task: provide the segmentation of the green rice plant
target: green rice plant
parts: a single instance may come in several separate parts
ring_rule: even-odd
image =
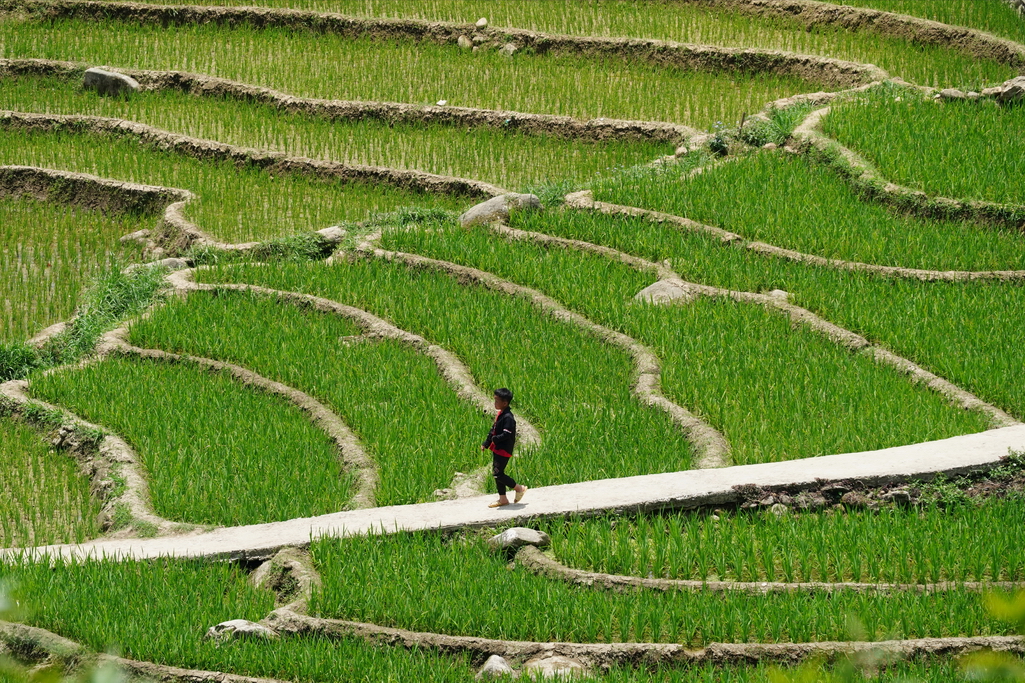
[[[299,409],[276,398],[239,385],[226,374],[209,372],[188,364],[177,365],[145,360],[113,358],[81,368],[60,371],[33,380],[29,388],[34,396],[62,406],[87,419],[113,430],[133,445],[150,476],[150,491],[155,511],[166,518],[182,522],[231,526],[269,522],[344,510],[352,491],[351,477],[342,471],[340,457],[331,441]]]
[[[819,90],[821,85],[793,77],[762,73],[689,71],[670,66],[619,58],[521,52],[511,59],[493,49],[474,53],[451,44],[397,40],[352,39],[333,34],[242,27],[230,28],[208,24],[169,27],[107,21],[9,21],[0,23],[0,43],[3,57],[35,57],[101,63],[124,68],[181,69],[274,88],[298,96],[355,100],[370,100],[430,104],[444,100],[450,105],[571,116],[584,119],[605,118],[679,122],[703,128],[718,120],[739,120],[743,112],[758,111],[766,102],[798,93]]]
[[[622,332],[651,347],[662,361],[663,383],[666,394],[703,417],[727,436],[737,465],[889,447],[983,430],[986,424],[982,416],[948,406],[942,398],[925,388],[912,386],[904,377],[840,346],[811,330],[793,327],[789,318],[758,306],[721,299],[701,299],[685,305],[664,307],[636,305],[631,297],[655,279],[605,257],[559,248],[549,248],[499,239],[482,230],[470,231],[454,227],[421,232],[399,231],[386,232],[383,247],[471,265],[543,291],[594,320]],[[563,215],[540,213],[515,215],[512,222],[520,228],[545,232],[549,223],[561,221]]]
[[[858,7],[865,7],[915,16],[952,25],[979,29],[1020,42],[1025,42],[1025,26],[1015,10],[1002,0],[824,0],[828,2]]]
[[[853,188],[829,168],[815,164],[807,158],[778,153],[761,153],[691,176],[667,166],[644,174],[612,174],[595,183],[596,199],[663,211],[729,230],[751,239],[826,257],[877,264],[948,270],[993,270],[1025,268],[1025,240],[1020,231],[961,222],[930,220],[900,215],[881,204],[860,199]]]
[[[215,238],[228,241],[243,241],[317,230],[340,222],[364,220],[372,214],[414,204],[432,207],[455,208],[464,204],[466,200],[396,188],[382,184],[354,183],[313,178],[294,174],[276,174],[250,166],[237,166],[231,162],[204,161],[142,144],[132,139],[72,132],[30,132],[0,129],[0,164],[28,165],[97,175],[105,178],[188,189],[199,196],[185,207],[185,214],[203,230]],[[135,224],[124,232],[139,228]]]
[[[482,465],[477,441],[486,433],[490,422],[471,405],[458,399],[454,391],[445,383],[431,359],[396,341],[360,338],[361,331],[350,322],[336,316],[298,308],[267,297],[226,291],[213,293],[196,293],[159,309],[147,319],[132,326],[130,342],[139,346],[231,361],[317,397],[334,410],[359,437],[380,470],[380,482],[376,492],[377,505],[406,504],[433,500],[433,490],[448,487],[456,471],[468,472]]]
[[[954,48],[917,44],[867,31],[853,31],[822,25],[809,28],[798,22],[780,18],[761,18],[695,1],[672,2],[620,0],[538,0],[528,3],[511,0],[425,0],[414,3],[384,3],[373,0],[261,0],[260,5],[342,13],[355,16],[428,19],[472,23],[482,16],[488,18],[492,27],[515,27],[568,35],[622,36],[744,48],[755,47],[826,56],[881,66],[892,74],[920,84],[947,86],[1000,81],[1013,76],[1012,68],[960,53]],[[860,0],[874,3],[901,2],[909,6],[927,6],[934,18],[975,26],[1025,42],[1025,33],[1011,13],[994,0],[937,0],[923,4],[918,0]],[[249,0],[213,0],[209,5],[247,5]],[[190,0],[174,0],[165,4],[189,4]],[[954,12],[943,12],[945,5],[955,6]],[[961,20],[966,12],[972,18]]]
[[[685,280],[738,290],[762,292],[780,289],[789,292],[793,302],[885,346],[1021,418],[1025,413],[1025,370],[1018,349],[1025,345],[1025,325],[1015,312],[1025,306],[1025,288],[1019,284],[994,282],[950,283],[892,279],[807,266],[722,244],[718,239],[635,218],[606,216],[589,212],[572,212],[545,218],[543,230],[551,234],[603,244],[656,261],[666,260]]]
[[[108,98],[80,88],[77,83],[50,77],[23,76],[0,80],[0,108],[57,114],[84,114],[129,119],[178,133],[248,147],[281,151],[294,155],[347,163],[409,169],[482,180],[513,189],[559,177],[577,183],[609,169],[636,165],[673,152],[672,144],[626,141],[591,142],[485,128],[467,129],[456,126],[406,124],[371,120],[349,121],[283,112],[269,105],[215,96],[194,96],[176,91],[146,91],[129,98]],[[368,185],[362,191],[345,197],[346,214],[362,217],[357,210],[375,199]],[[447,204],[426,195],[407,199],[410,204]],[[368,208],[371,212],[385,210],[398,202],[379,199]]]
[[[598,642],[653,641],[657,632],[663,643],[671,632],[667,621],[686,614],[685,632],[677,641],[694,647],[711,642],[741,642],[842,640],[846,635],[845,615],[862,617],[870,640],[889,634],[899,638],[1010,632],[1008,626],[990,622],[978,594],[960,591],[928,595],[905,593],[883,596],[857,593],[752,595],[739,593],[626,591],[613,593],[551,580],[520,568],[508,569],[505,558],[488,549],[484,535],[446,537],[432,532],[313,542],[312,552],[323,578],[323,588],[315,593],[310,607],[315,614],[416,630],[518,640],[581,641],[588,636],[587,621],[600,623]],[[653,619],[660,624],[653,632]]]
[[[964,199],[979,199],[1025,205],[1025,143],[1019,134],[1025,125],[1025,107],[1002,107],[991,101],[965,101],[941,102],[904,89],[879,89],[835,107],[823,122],[824,132],[867,157],[885,179],[932,194]]]
[[[642,406],[632,394],[633,362],[625,353],[590,336],[574,326],[542,315],[527,300],[464,284],[447,275],[385,262],[336,260],[332,265],[304,264],[224,267],[196,274],[205,282],[242,282],[317,295],[362,308],[459,355],[481,387],[509,386],[516,395],[513,407],[541,431],[542,447],[515,460],[511,474],[529,485],[546,485],[686,469],[690,463],[690,447],[683,435],[664,413]],[[477,432],[463,435],[467,449],[477,449],[484,434]],[[489,462],[483,453],[478,455],[481,467]]]
[[[0,343],[27,339],[44,327],[70,317],[86,284],[94,275],[125,260],[138,257],[139,247],[118,243],[119,236],[139,228],[140,217],[107,215],[85,209],[56,205],[27,198],[0,198],[0,291]]]
[[[32,428],[8,418],[0,418],[0,500],[0,548],[81,542],[98,535],[99,503],[91,496],[89,481],[81,475],[73,459],[53,448]]]
[[[764,581],[797,581],[899,583],[1025,580],[1025,552],[1016,541],[1017,523],[1025,509],[1025,499],[1021,495],[946,506],[932,501],[919,508],[886,507],[879,511],[849,511],[801,512],[778,517],[765,511],[718,511],[715,515],[690,512],[583,519],[557,519],[542,524],[541,528],[553,537],[553,549],[559,560],[570,567],[613,574],[679,579],[759,582]],[[730,555],[743,548],[741,560],[722,574],[711,570],[713,557]],[[614,552],[626,543],[635,550],[629,554]],[[859,553],[854,548],[872,548],[871,552]],[[871,557],[871,570],[865,566]]]

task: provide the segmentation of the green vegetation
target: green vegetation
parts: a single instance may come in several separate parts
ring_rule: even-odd
[[[501,240],[481,230],[471,232],[457,227],[420,232],[398,231],[385,233],[384,247],[474,266],[541,290],[597,321],[627,334],[652,348],[662,361],[665,393],[705,418],[727,436],[737,465],[888,447],[982,430],[986,420],[947,405],[937,394],[911,384],[899,374],[835,344],[816,332],[793,326],[788,318],[759,306],[720,299],[702,299],[686,305],[664,307],[636,305],[630,298],[653,281],[653,277],[601,256]],[[560,214],[520,214],[514,219],[518,227],[544,232],[561,218]]]
[[[847,182],[827,167],[815,164],[806,158],[777,153],[760,153],[692,176],[669,167],[611,175],[596,182],[595,199],[667,212],[735,232],[747,238],[826,257],[885,265],[948,270],[992,270],[1025,268],[1025,242],[1020,231],[983,226],[967,222],[938,221],[899,215],[879,203],[861,200]]]
[[[1002,0],[824,0],[836,4],[870,8],[911,15],[957,26],[963,26],[979,29],[1020,42],[1025,42],[1025,24],[1012,8]]]
[[[416,630],[518,640],[601,642],[672,642],[696,646],[711,642],[799,642],[845,639],[845,617],[860,617],[870,639],[890,635],[898,638],[1005,633],[1008,627],[990,623],[978,594],[959,591],[933,595],[899,594],[885,596],[852,593],[751,595],[730,593],[688,592],[659,593],[641,590],[612,593],[550,580],[519,568],[509,571],[505,558],[488,549],[484,534],[446,538],[438,534],[420,533],[314,542],[312,552],[324,579],[323,589],[315,594],[310,608],[317,614]]]
[[[176,365],[150,361],[114,358],[79,369],[63,371],[35,379],[30,386],[33,395],[66,408],[121,435],[137,449],[140,460],[150,473],[150,491],[155,511],[166,518],[183,522],[225,525],[252,524],[334,512],[345,508],[352,489],[350,477],[341,470],[340,457],[331,441],[301,411],[281,399],[240,386],[226,374],[212,373],[188,364]]]
[[[759,18],[693,1],[672,2],[620,0],[538,0],[527,3],[510,0],[424,0],[414,3],[392,3],[375,0],[261,0],[260,5],[343,13],[354,16],[412,18],[470,23],[487,16],[492,27],[514,27],[570,35],[615,36],[662,39],[688,43],[783,50],[804,54],[813,54],[878,65],[892,74],[920,84],[945,87],[1001,81],[1014,75],[1013,69],[988,60],[977,59],[948,48],[918,44],[869,32],[856,32],[824,26],[809,28],[793,20]],[[926,3],[944,16],[960,19],[959,14],[943,12],[943,5],[962,5],[989,30],[1025,41],[1025,30],[1015,25],[1019,21],[996,0],[937,0]],[[249,5],[249,0],[214,0],[207,5]],[[917,7],[921,0],[861,0],[876,2],[903,2]],[[191,4],[191,0],[174,0],[160,4]]]
[[[1008,499],[987,499],[948,507],[933,502],[921,509],[887,507],[879,511],[801,513],[779,516],[766,512],[720,512],[716,514],[673,513],[664,515],[555,521],[542,527],[553,537],[553,550],[561,562],[576,568],[615,574],[701,580],[926,583],[1025,579],[1025,551],[1017,539],[1017,523],[1025,507],[1025,497],[1018,494]],[[866,548],[866,552],[851,552],[851,548]]]
[[[412,204],[434,207],[454,208],[465,204],[466,200],[399,189],[384,185],[324,180],[296,174],[274,174],[252,166],[237,166],[231,162],[203,161],[146,145],[132,139],[72,132],[28,132],[17,130],[0,130],[0,164],[30,165],[69,171],[91,173],[105,178],[187,189],[198,195],[185,209],[185,214],[209,235],[227,241],[242,241],[316,230],[344,221],[366,219],[370,214]]]
[[[0,80],[0,108],[56,114],[84,114],[130,119],[177,133],[242,146],[281,151],[289,154],[346,163],[408,169],[482,180],[513,189],[555,178],[565,178],[580,182],[611,168],[633,166],[673,152],[673,146],[659,143],[608,141],[597,143],[483,128],[467,129],[457,126],[404,124],[371,120],[347,121],[285,112],[268,105],[215,96],[194,96],[177,91],[143,92],[129,99],[103,97],[80,88],[77,83],[57,78],[25,76]],[[447,205],[443,198],[401,193],[365,185],[341,198],[347,216],[363,217],[363,213],[384,210],[402,201],[419,205]],[[245,175],[246,188],[261,186]],[[377,196],[383,192],[396,198]]]
[[[541,449],[517,460],[512,474],[530,485],[547,485],[684,469],[690,466],[690,447],[682,433],[663,412],[642,406],[629,391],[633,381],[633,362],[625,352],[601,342],[572,325],[544,316],[526,300],[474,286],[464,286],[448,275],[377,261],[337,261],[333,264],[289,264],[225,268],[197,273],[203,280],[253,283],[284,290],[315,294],[370,311],[453,352],[463,360],[481,387],[511,386],[517,397],[513,406],[543,432]],[[475,432],[463,434],[464,447],[478,453],[480,466],[490,462],[476,450],[484,434]],[[586,444],[587,457],[581,457],[581,444]]]
[[[78,466],[70,456],[56,451],[33,428],[0,416],[0,535],[0,548],[31,546],[85,541],[98,535],[99,504],[90,496],[90,482],[78,472]]]
[[[3,57],[34,57],[103,63],[123,68],[178,69],[272,87],[296,96],[432,104],[445,99],[449,106],[466,106],[578,117],[670,121],[706,128],[716,121],[739,121],[743,112],[760,111],[765,102],[798,93],[820,90],[820,85],[792,77],[753,73],[709,73],[610,57],[602,59],[570,55],[517,54],[511,59],[493,50],[475,53],[455,46],[424,42],[351,39],[332,34],[242,28],[230,29],[207,24],[181,27],[93,21],[17,22],[0,22],[0,43]]]
[[[331,407],[357,435],[380,468],[380,481],[376,494],[377,505],[405,504],[434,500],[433,490],[448,487],[456,471],[469,472],[485,463],[475,446],[490,424],[474,407],[460,400],[445,382],[431,359],[398,342],[354,337],[362,332],[351,323],[336,316],[303,309],[270,298],[243,293],[194,293],[186,300],[172,303],[132,327],[131,342],[140,346],[232,361],[317,397]]]
[[[936,195],[966,199],[980,199],[1009,203],[1025,204],[1025,142],[1019,133],[1025,126],[1025,107],[1002,107],[991,101],[939,102],[911,90],[882,88],[833,108],[823,125],[825,132],[845,145],[866,156],[885,179]]]
[[[0,273],[0,343],[26,339],[47,326],[70,317],[87,282],[98,273],[127,259],[138,258],[138,246],[119,244],[119,237],[140,227],[141,217],[104,215],[94,211],[57,205],[26,198],[0,198]],[[4,151],[19,144],[8,140],[0,143]]]

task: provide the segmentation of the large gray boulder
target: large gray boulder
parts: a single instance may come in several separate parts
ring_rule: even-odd
[[[1005,82],[1001,85],[983,90],[982,95],[986,97],[993,97],[999,104],[1009,104],[1021,101],[1025,98],[1025,76],[1020,76]]]
[[[524,665],[524,672],[531,678],[581,677],[587,675],[587,669],[580,661],[560,655],[549,655],[536,658],[529,661]]]
[[[267,627],[257,623],[242,619],[236,619],[223,622],[209,628],[206,634],[206,638],[213,639],[221,642],[236,639],[268,640],[277,638],[277,634]]]
[[[460,224],[465,227],[508,220],[511,210],[540,210],[542,206],[539,198],[532,194],[523,194],[511,193],[489,199],[472,207],[460,216]]]
[[[494,536],[488,541],[488,545],[493,549],[516,549],[526,545],[532,545],[538,547],[545,547],[551,544],[550,537],[545,533],[532,529],[519,527],[515,527],[506,530],[501,533]]]
[[[113,96],[137,92],[140,88],[140,84],[134,79],[126,75],[96,67],[84,71],[83,88],[95,90],[101,95]]]
[[[506,660],[502,657],[498,655],[491,655],[475,676],[475,680],[483,680],[507,676],[516,677],[516,673]]]

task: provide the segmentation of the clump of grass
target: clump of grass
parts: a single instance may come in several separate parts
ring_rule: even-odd
[[[911,385],[903,376],[833,343],[811,330],[793,327],[788,318],[760,307],[723,300],[702,299],[684,306],[655,307],[635,305],[631,297],[655,279],[604,257],[556,248],[551,249],[499,239],[481,230],[471,232],[455,228],[428,232],[386,232],[384,247],[472,265],[546,292],[594,320],[632,336],[653,349],[663,362],[663,388],[678,402],[699,413],[723,432],[732,445],[734,461],[741,464],[881,448],[983,430],[986,424],[982,416],[948,406],[937,394]],[[511,223],[523,229],[548,232],[550,224],[573,220],[577,213],[516,214]]]
[[[164,517],[180,522],[226,525],[252,524],[327,513],[344,509],[352,492],[351,477],[342,471],[339,456],[332,442],[298,409],[274,397],[240,386],[226,374],[208,372],[194,366],[115,358],[78,369],[62,371],[35,379],[30,388],[34,396],[65,407],[86,419],[107,426],[133,444],[150,475],[150,489],[155,511]]]
[[[815,108],[813,104],[803,103],[788,107],[780,108],[773,107],[768,110],[768,121],[757,120],[741,128],[737,133],[737,137],[746,144],[759,147],[771,143],[781,146],[787,142],[793,131],[807,115]]]
[[[691,449],[683,435],[663,413],[642,406],[631,393],[634,365],[626,353],[601,342],[573,326],[542,315],[525,300],[478,287],[461,285],[456,279],[436,272],[412,270],[402,265],[373,261],[336,262],[332,264],[282,264],[269,267],[232,267],[197,273],[205,281],[253,283],[284,290],[311,293],[363,308],[450,350],[464,361],[481,387],[510,386],[516,395],[515,408],[543,432],[541,448],[516,460],[513,475],[528,482],[553,484],[684,469],[689,466]],[[479,466],[488,462],[479,452],[480,433],[468,432],[461,435],[463,447],[477,456]],[[588,457],[579,457],[581,444],[587,443]]]
[[[232,361],[315,396],[334,409],[357,434],[380,469],[380,482],[375,496],[379,505],[406,504],[433,500],[433,490],[448,487],[456,471],[469,472],[485,463],[476,446],[488,429],[488,420],[469,404],[460,400],[439,374],[433,360],[398,342],[360,338],[361,331],[345,319],[246,293],[194,293],[186,300],[171,303],[132,327],[131,341],[140,346]]]
[[[0,416],[0,470],[6,473],[0,486],[0,548],[82,542],[98,535],[99,503],[90,495],[90,483],[79,471],[73,459],[57,451],[29,426]]]
[[[877,264],[948,270],[995,270],[1025,267],[1025,243],[1020,232],[964,222],[930,220],[897,214],[881,204],[860,199],[853,188],[828,168],[813,164],[809,159],[776,153],[762,153],[691,176],[660,171],[643,178],[632,176],[606,176],[594,186],[597,199],[667,212],[736,232],[747,238],[822,256]]]
[[[1025,204],[1025,144],[1019,132],[1025,127],[1025,106],[1002,107],[990,100],[942,102],[923,98],[920,93],[906,89],[880,88],[833,108],[823,123],[824,131],[845,145],[865,155],[886,179],[932,194],[962,199],[980,199],[1008,203]]]

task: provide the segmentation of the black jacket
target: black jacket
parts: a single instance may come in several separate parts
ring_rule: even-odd
[[[483,448],[505,457],[511,457],[515,443],[516,423],[510,408],[506,407],[497,415],[494,423],[486,439],[483,444]]]

